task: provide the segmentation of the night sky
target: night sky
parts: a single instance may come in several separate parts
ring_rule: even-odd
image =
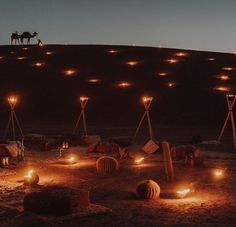
[[[20,33],[24,31],[37,31],[40,37],[45,43],[49,44],[121,44],[126,45],[134,44],[144,46],[159,46],[177,48],[203,50],[210,50],[224,52],[236,52],[236,0],[132,0],[36,0],[0,0],[0,45],[10,44],[10,33],[17,31]]]

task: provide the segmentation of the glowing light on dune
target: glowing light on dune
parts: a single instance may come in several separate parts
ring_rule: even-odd
[[[215,58],[208,58],[209,61],[215,61]]]
[[[222,70],[228,71],[232,71],[236,68],[230,67],[223,67]]]
[[[77,71],[73,69],[67,69],[69,70],[65,70],[64,73],[66,76],[71,76],[75,75]]]
[[[100,79],[94,78],[92,79],[88,79],[87,82],[92,83],[96,83],[100,82]]]
[[[138,63],[138,61],[128,61],[126,64],[132,67],[137,65]]]
[[[89,98],[86,96],[80,96],[80,100],[81,102],[88,101]]]
[[[23,60],[27,58],[23,56],[22,56],[18,57],[17,56],[17,60]]]
[[[73,164],[77,163],[77,157],[73,156],[75,155],[70,155],[67,159],[68,164]]]
[[[215,77],[221,80],[226,81],[230,79],[231,78],[227,75],[222,75]]]
[[[131,86],[131,83],[124,81],[119,83],[118,82],[117,86],[122,88],[126,88]]]
[[[24,47],[20,49],[24,50],[29,50],[29,48],[27,47]]]
[[[10,106],[14,107],[17,103],[18,101],[18,97],[15,95],[12,95],[8,96],[7,100],[10,105]]]
[[[176,59],[167,59],[166,62],[170,64],[174,64],[178,63],[178,60]]]
[[[45,52],[46,55],[51,55],[55,52],[49,51]]]
[[[164,72],[159,72],[158,75],[162,77],[164,77],[168,75],[168,73]]]
[[[171,88],[175,86],[175,83],[174,82],[170,82],[166,84],[168,85],[167,86]]]
[[[213,172],[213,173],[215,179],[220,179],[224,178],[225,174],[225,169],[219,168],[217,170],[216,168]]]
[[[119,50],[112,49],[107,51],[109,52],[108,53],[114,54],[119,52],[117,51]]]
[[[32,65],[36,67],[41,67],[45,65],[45,63],[43,62],[37,62]]]
[[[227,92],[231,90],[229,87],[223,86],[216,86],[218,87],[214,87],[213,90],[224,92]]]
[[[188,53],[184,52],[179,52],[175,54],[175,56],[182,57],[184,57],[188,55]]]

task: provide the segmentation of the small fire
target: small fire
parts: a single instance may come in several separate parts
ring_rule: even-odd
[[[67,69],[69,70],[65,70],[64,73],[66,76],[72,76],[76,74],[76,70],[72,69]]]
[[[171,88],[174,87],[175,83],[174,82],[170,82],[166,85]]]
[[[134,66],[138,64],[138,61],[128,61],[126,64],[130,66]]]
[[[136,158],[134,161],[135,164],[141,164],[143,162],[144,158],[145,157],[139,157],[141,158]]]
[[[75,164],[77,162],[77,158],[74,156],[69,156],[67,160],[69,164]]]
[[[182,198],[186,197],[191,191],[189,188],[185,188],[187,189],[180,190],[176,192],[179,197]]]
[[[176,59],[167,59],[166,62],[168,62],[170,64],[174,64],[178,63],[178,60]]]
[[[142,98],[142,100],[144,103],[151,102],[153,99],[153,97],[145,96]]]
[[[117,84],[117,86],[122,88],[126,88],[131,86],[131,83],[127,82],[119,82],[121,83]]]
[[[222,169],[218,168],[220,169],[215,169],[213,173],[215,177],[215,178],[220,179],[218,178],[223,178],[224,176],[224,169]]]
[[[89,98],[85,96],[81,96],[80,99],[81,102],[88,101]]]

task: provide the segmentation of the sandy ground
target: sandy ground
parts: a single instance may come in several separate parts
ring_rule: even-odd
[[[236,220],[236,199],[235,195],[236,187],[236,166],[235,168],[236,155],[205,151],[204,153],[211,156],[213,158],[207,158],[205,162],[206,166],[201,168],[186,168],[182,162],[174,162],[175,176],[175,180],[171,183],[166,181],[163,163],[161,154],[154,154],[146,158],[144,163],[139,166],[132,165],[129,160],[120,160],[120,171],[115,174],[103,176],[96,173],[95,165],[96,159],[101,155],[95,154],[87,155],[83,146],[78,148],[71,148],[70,151],[79,155],[79,163],[72,165],[63,165],[57,163],[58,155],[58,151],[45,152],[27,151],[26,161],[12,165],[6,171],[0,170],[0,226],[64,226],[68,227],[73,226],[178,226],[235,226]],[[54,184],[61,184],[77,188],[85,188],[90,190],[92,203],[98,204],[112,209],[111,213],[99,215],[80,217],[75,217],[67,220],[39,221],[30,216],[22,214],[22,201],[26,193],[36,189],[28,188],[22,185],[22,179],[26,172],[32,168],[36,169],[40,177],[39,187]],[[143,201],[136,198],[135,193],[135,188],[138,182],[147,179],[151,179],[156,181],[160,185],[162,193],[169,192],[173,192],[180,187],[191,185],[195,191],[189,198],[181,199],[161,199],[154,201]],[[222,179],[214,179],[212,172],[215,167],[222,167],[227,168],[225,175]]]

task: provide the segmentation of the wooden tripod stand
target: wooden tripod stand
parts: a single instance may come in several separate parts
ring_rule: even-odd
[[[223,126],[221,130],[220,134],[217,140],[217,143],[220,143],[221,140],[226,127],[227,123],[229,120],[230,117],[232,127],[233,141],[234,146],[234,150],[236,150],[236,137],[235,126],[234,117],[233,108],[236,101],[236,95],[232,94],[229,95],[226,95],[226,99],[228,108],[228,113]]]
[[[83,123],[84,133],[86,137],[87,135],[87,127],[86,118],[85,109],[88,101],[88,97],[80,97],[81,111],[78,118],[74,129],[73,132],[75,134],[77,129],[79,126],[79,125],[81,118],[83,119]]]
[[[133,138],[133,142],[134,142],[137,136],[141,126],[146,116],[147,118],[149,133],[150,140],[153,140],[153,134],[151,122],[149,111],[151,104],[153,100],[153,97],[144,97],[143,96],[142,101],[144,105],[145,111],[140,121],[136,130]]]

